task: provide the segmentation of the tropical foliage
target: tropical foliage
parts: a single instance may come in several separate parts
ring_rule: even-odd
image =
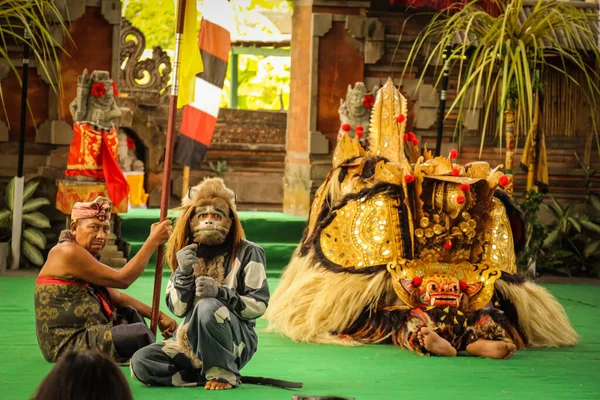
[[[223,178],[225,174],[225,173],[233,171],[228,165],[227,167],[227,161],[217,161],[216,163],[214,162],[209,162],[209,167],[211,171],[212,172],[218,177]]]
[[[579,161],[581,169],[584,173],[584,183],[586,190],[586,201],[582,204],[562,204],[553,197],[549,195],[550,203],[541,205],[553,216],[553,221],[547,230],[542,227],[533,228],[530,245],[534,247],[525,251],[530,253],[537,251],[534,256],[537,263],[537,272],[559,273],[567,275],[582,275],[600,277],[600,198],[593,190],[592,183],[597,171],[588,165],[580,161],[576,152],[574,157]],[[538,217],[532,217],[530,212],[528,220],[528,209],[522,205],[528,222],[535,221]],[[536,207],[530,199],[524,203],[529,204],[531,212]],[[537,205],[542,195],[538,194],[534,198]],[[544,244],[541,248],[537,245],[541,240]]]
[[[545,241],[548,234],[546,225],[539,220],[539,212],[542,207],[544,200],[544,194],[530,189],[525,195],[525,199],[519,205],[523,212],[526,225],[526,243],[524,251],[519,260],[519,268],[527,273],[537,271],[537,263]]]
[[[30,47],[31,58],[35,60],[38,68],[42,70],[47,76],[57,76],[58,66],[58,55],[62,48],[55,38],[57,33],[52,31],[50,27],[57,27],[64,31],[66,39],[70,37],[67,32],[61,15],[53,0],[0,0],[0,57],[8,64],[20,81],[20,76],[9,54],[12,50],[22,48],[26,41]],[[29,39],[25,39],[25,30],[29,34]]]
[[[23,214],[22,216],[23,226],[21,242],[21,253],[32,265],[41,266],[44,262],[44,258],[42,252],[45,250],[47,242],[46,236],[42,230],[51,226],[48,217],[38,211],[40,207],[50,204],[50,201],[46,198],[41,197],[37,198],[32,197],[39,185],[40,181],[28,181],[24,188],[23,195]],[[15,178],[13,178],[7,186],[4,198],[6,204],[6,208],[0,210],[0,228],[7,232],[12,228],[12,224],[14,205],[13,201],[14,193]]]
[[[423,54],[427,54],[420,77],[421,82],[440,61],[442,54],[449,49],[452,71],[458,73],[457,95],[450,106],[449,113],[456,109],[460,120],[464,120],[465,113],[474,108],[480,98],[485,98],[483,132],[497,117],[496,132],[501,134],[506,110],[512,112],[517,128],[526,133],[533,120],[535,107],[533,95],[539,84],[535,78],[545,69],[555,70],[579,87],[588,100],[591,110],[597,109],[600,92],[600,70],[591,60],[599,61],[597,21],[597,14],[589,14],[566,2],[538,0],[524,12],[525,0],[498,1],[499,15],[495,16],[483,10],[476,1],[465,4],[459,2],[434,15],[430,22],[417,37],[407,59],[405,72],[413,67]],[[584,80],[578,81],[568,72],[574,69],[583,72]],[[438,85],[443,75],[442,68],[436,68],[435,75]],[[489,101],[497,97],[497,102]],[[491,106],[497,103],[497,109]]]

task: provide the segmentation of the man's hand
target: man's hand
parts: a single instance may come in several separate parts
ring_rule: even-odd
[[[160,313],[158,324],[160,330],[162,335],[166,339],[171,338],[174,332],[178,326],[177,322],[165,314],[161,312]]]
[[[150,233],[146,242],[151,243],[155,248],[167,242],[173,231],[172,222],[168,219],[166,219],[161,222],[156,222],[151,225]]]
[[[196,251],[198,246],[195,242],[183,248],[176,253],[177,263],[178,261],[178,267],[183,275],[188,275],[193,274],[193,268],[199,261],[196,255]]]
[[[201,276],[196,279],[196,297],[202,298],[213,298],[217,296],[218,292],[218,288],[216,283],[214,279],[210,277],[205,276]]]

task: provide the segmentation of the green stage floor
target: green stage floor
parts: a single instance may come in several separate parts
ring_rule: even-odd
[[[238,389],[225,392],[207,392],[200,388],[148,388],[131,379],[127,368],[123,368],[137,399],[183,400],[190,399],[290,399],[295,393],[354,397],[358,399],[534,399],[600,399],[600,287],[581,285],[547,285],[565,307],[575,327],[581,336],[581,346],[568,349],[526,350],[519,352],[510,360],[494,360],[465,357],[452,358],[418,357],[407,351],[384,345],[376,345],[353,348],[326,345],[298,344],[280,336],[260,332],[266,325],[261,319],[258,324],[260,341],[259,350],[248,366],[243,370],[244,374],[302,381],[305,387],[298,392],[244,384]],[[0,317],[5,327],[0,332],[0,400],[28,399],[51,367],[43,358],[37,346],[35,332],[33,302],[34,277],[1,277],[0,278]],[[153,282],[151,277],[143,276],[127,292],[150,303]],[[271,289],[277,285],[277,279],[270,279]]]

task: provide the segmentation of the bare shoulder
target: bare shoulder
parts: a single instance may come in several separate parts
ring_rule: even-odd
[[[82,255],[85,251],[82,247],[77,244],[73,243],[60,243],[52,248],[48,254],[48,260],[65,262],[73,261]]]

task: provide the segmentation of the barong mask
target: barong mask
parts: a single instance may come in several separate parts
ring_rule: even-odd
[[[482,287],[481,283],[468,284],[464,281],[459,279],[454,276],[445,274],[436,274],[423,277],[416,277],[412,279],[401,279],[402,286],[418,300],[420,306],[424,308],[431,307],[446,307],[448,306],[458,308],[464,295],[469,296],[476,294]]]

